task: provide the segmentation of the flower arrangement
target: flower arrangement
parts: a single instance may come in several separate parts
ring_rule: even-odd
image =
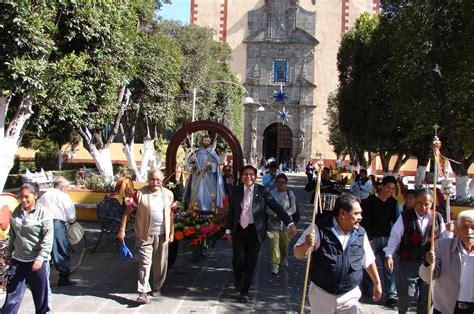
[[[174,221],[175,233],[174,238],[178,241],[184,241],[183,250],[188,251],[192,250],[197,247],[205,245],[208,241],[220,239],[225,232],[225,221],[226,217],[223,211],[218,213],[214,212],[194,211],[189,212],[181,211],[176,211]]]

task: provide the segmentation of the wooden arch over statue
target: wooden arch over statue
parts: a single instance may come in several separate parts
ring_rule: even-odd
[[[176,178],[173,174],[176,168],[176,157],[177,151],[181,143],[187,136],[187,134],[199,131],[209,131],[217,133],[227,141],[231,149],[233,156],[233,172],[235,178],[239,178],[241,169],[243,168],[243,155],[242,148],[239,141],[227,127],[220,123],[207,120],[197,121],[186,124],[174,134],[168,146],[166,153],[166,171],[170,181],[176,182]]]

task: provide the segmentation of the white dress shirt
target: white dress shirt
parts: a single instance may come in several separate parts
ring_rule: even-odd
[[[45,192],[37,202],[42,205],[50,212],[53,219],[60,220],[64,222],[73,223],[76,219],[76,212],[74,204],[68,194],[56,188],[52,188]]]
[[[387,258],[388,256],[392,257],[397,250],[401,241],[404,231],[403,217],[400,215],[392,228],[388,242],[387,246],[384,249]],[[429,224],[432,219],[432,211],[431,211],[422,217],[415,211],[417,218],[416,222],[422,233],[423,237],[427,231]],[[452,237],[452,232],[447,231],[443,220],[442,219],[440,226],[441,237],[448,238]]]
[[[461,266],[460,287],[458,296],[457,300],[463,302],[474,302],[474,251],[472,251],[468,254],[461,242],[459,240],[458,247],[460,253],[461,261]]]
[[[252,210],[254,190],[254,185],[253,183],[251,187],[243,186],[244,192],[244,198],[245,196],[245,190],[249,188],[250,189],[250,193],[249,195],[250,199],[249,206],[249,225],[252,224],[254,224],[254,219]],[[242,211],[244,208],[244,199],[242,199],[241,205]]]

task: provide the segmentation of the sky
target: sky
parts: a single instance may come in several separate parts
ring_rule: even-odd
[[[190,19],[190,0],[172,0],[172,4],[163,4],[162,10],[158,11],[158,15],[166,19],[172,20],[176,20],[180,21],[184,24],[188,24]]]

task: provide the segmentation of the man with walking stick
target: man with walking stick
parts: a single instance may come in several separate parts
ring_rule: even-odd
[[[474,312],[474,283],[472,279],[474,278],[474,210],[467,210],[460,213],[457,218],[458,231],[458,236],[451,238],[440,239],[435,242],[435,249],[426,253],[424,262],[419,268],[419,275],[425,282],[429,282],[430,278],[431,264],[433,273],[432,278],[436,283],[433,293],[433,314],[446,313],[465,314]]]
[[[311,251],[309,273],[311,282],[309,290],[309,298],[311,306],[311,313],[357,313],[358,303],[361,293],[359,286],[362,280],[363,268],[367,271],[374,284],[373,293],[373,300],[378,301],[382,294],[382,288],[376,265],[375,258],[365,231],[360,225],[362,211],[358,198],[350,194],[342,194],[337,198],[334,208],[334,215],[317,222],[312,232],[311,227],[307,228],[296,244],[294,250],[295,257],[302,258],[307,256],[308,251]]]

